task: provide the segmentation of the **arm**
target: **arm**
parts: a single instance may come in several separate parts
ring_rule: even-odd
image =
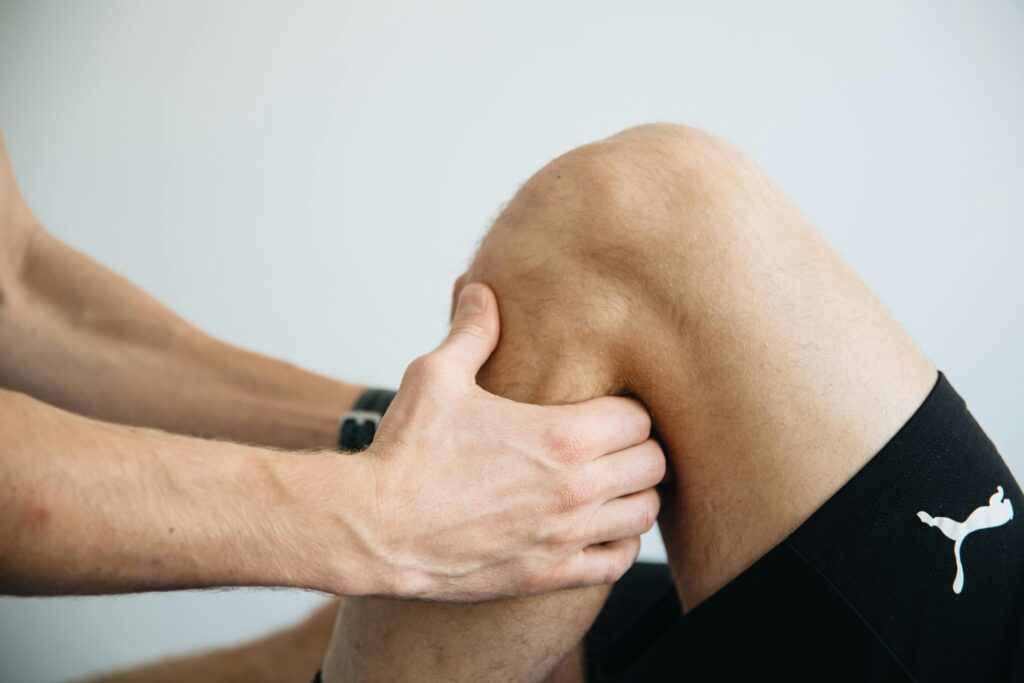
[[[299,457],[260,448],[105,423],[74,415],[17,393],[0,391],[0,582],[0,592],[18,594],[108,593],[234,585],[282,585],[358,593],[373,589],[361,582],[374,571],[364,545],[363,511],[372,507],[361,481],[366,481],[365,460],[316,452]],[[331,499],[330,514],[318,500],[316,487],[327,480],[345,493]],[[328,544],[335,552],[308,552]]]
[[[411,366],[371,451],[356,459],[325,452],[298,457],[90,421],[7,391],[0,400],[0,546],[0,588],[20,592],[84,592],[226,585],[283,585],[343,593],[468,599],[606,582],[622,574],[636,555],[637,539],[658,503],[652,492],[618,499],[653,486],[664,463],[659,449],[648,441],[649,417],[635,402],[614,398],[548,410],[502,400],[477,387],[474,376],[498,343],[498,319],[493,294],[480,286],[460,309],[446,343]],[[44,233],[21,198],[4,155],[0,167],[0,345],[0,382],[88,415],[212,436],[259,440],[293,446],[334,441],[335,419],[360,391],[224,345],[199,333],[141,291]],[[506,465],[483,472],[474,464],[479,451],[504,452]],[[180,516],[188,532],[174,539],[177,527],[164,521]]]
[[[19,272],[9,282],[0,317],[0,384],[78,413],[114,422],[159,428],[180,433],[291,448],[328,447],[336,442],[338,417],[352,405],[362,388],[331,380],[286,363],[233,347],[202,333],[136,287],[34,225],[27,226]]]
[[[274,585],[315,589],[348,595],[385,595],[461,600],[540,592],[560,587],[604,583],[620,576],[636,556],[639,535],[652,525],[658,498],[648,489],[660,480],[665,464],[660,449],[645,439],[651,427],[645,411],[632,401],[611,397],[556,409],[520,404],[491,395],[476,386],[474,377],[497,343],[498,321],[493,294],[478,285],[476,301],[460,307],[450,335],[440,347],[412,364],[373,445],[358,457],[324,451],[297,455],[89,420],[13,392],[0,391],[0,591],[22,594],[111,592],[231,585]],[[482,467],[477,454],[494,451],[503,455]]]
[[[71,411],[109,421],[160,428],[168,431],[288,448],[329,447],[336,443],[338,418],[363,390],[221,342],[193,327],[136,286],[45,232],[20,195],[0,136],[0,350],[0,387],[17,390]]]

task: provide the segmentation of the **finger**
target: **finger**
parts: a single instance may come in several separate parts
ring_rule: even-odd
[[[573,585],[584,586],[603,585],[613,583],[623,576],[635,562],[640,549],[640,538],[636,536],[616,541],[587,547],[576,556],[577,561],[570,571]]]
[[[544,409],[561,411],[563,429],[570,438],[566,439],[578,444],[581,450],[593,459],[628,448],[647,440],[651,431],[651,419],[643,405],[635,400],[622,397],[602,397],[571,405]]]
[[[652,438],[640,444],[599,458],[588,465],[588,476],[592,477],[597,489],[604,492],[603,500],[607,501],[654,487],[664,480],[667,466],[666,459],[660,445]]]
[[[453,285],[451,297],[450,310],[450,323],[454,318],[457,307],[459,296],[466,283],[468,273],[463,273],[458,276]]]
[[[641,535],[651,530],[656,522],[661,503],[659,493],[654,488],[609,501],[600,507],[593,515],[587,527],[584,542],[589,544],[606,543]]]
[[[497,305],[493,291],[487,286],[481,283],[471,283],[463,287],[459,295],[449,335],[434,353],[444,358],[446,365],[456,373],[471,382],[475,382],[476,374],[492,353],[497,344],[500,326]]]

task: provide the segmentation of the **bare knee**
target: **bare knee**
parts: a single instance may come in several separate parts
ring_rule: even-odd
[[[769,227],[781,211],[790,220],[795,213],[761,171],[739,151],[704,130],[659,122],[631,128],[558,157],[529,179],[509,204],[483,242],[478,260],[484,266],[489,258],[501,257],[503,267],[514,265],[538,274],[555,265],[576,275],[601,276],[600,282],[611,280],[634,285],[649,275],[658,277],[666,261],[700,256],[706,247],[725,248],[737,240],[748,239],[753,229]]]
[[[708,132],[672,124],[647,124],[573,150],[549,163],[526,182],[497,220],[483,242],[467,277],[489,283],[498,293],[505,329],[513,331],[513,343],[544,344],[578,356],[615,359],[618,368],[637,328],[658,329],[666,311],[675,311],[688,295],[713,277],[709,270],[724,260],[738,260],[737,247],[750,242],[757,225],[771,223],[763,215],[778,210],[779,203],[767,195],[771,185],[741,153]]]

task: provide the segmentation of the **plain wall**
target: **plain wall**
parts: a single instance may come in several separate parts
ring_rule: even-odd
[[[221,338],[343,379],[395,386],[408,360],[432,348],[445,334],[450,288],[490,220],[523,180],[548,160],[578,144],[654,119],[696,124],[722,134],[748,152],[795,198],[957,386],[1017,474],[1024,476],[1022,260],[1024,190],[1024,9],[1016,2],[524,2],[115,2],[59,3],[0,1],[0,119],[24,193],[49,229],[153,293],[191,321]],[[293,621],[323,598],[290,591],[223,591],[110,598],[0,600],[0,680],[27,683],[60,679],[184,650],[238,641]],[[663,557],[656,537],[645,545],[646,557]]]

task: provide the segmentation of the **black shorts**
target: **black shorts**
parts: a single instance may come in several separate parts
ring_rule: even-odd
[[[1024,516],[1024,496],[996,450],[943,375],[915,414],[870,462],[790,536],[735,579],[684,616],[665,565],[638,564],[619,581],[584,641],[588,680],[597,683],[635,681],[1024,681],[1024,519],[1012,519],[1015,511]]]

